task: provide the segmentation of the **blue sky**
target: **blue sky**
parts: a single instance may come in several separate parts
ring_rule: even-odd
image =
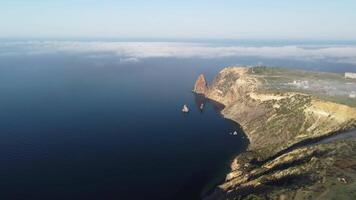
[[[108,0],[64,0],[60,1],[40,0],[0,0],[0,37],[5,38],[78,38],[82,37],[89,38],[164,38],[223,39],[309,39],[356,40],[356,0],[274,0],[264,1],[252,0],[246,1],[238,0],[232,1],[188,0],[149,0],[145,1],[141,0],[120,1]]]

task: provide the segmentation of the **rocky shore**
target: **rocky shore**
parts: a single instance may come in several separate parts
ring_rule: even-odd
[[[338,134],[344,131],[356,128],[356,109],[353,101],[338,93],[323,92],[321,88],[326,86],[316,84],[332,82],[334,86],[330,86],[329,92],[335,86],[338,90],[356,83],[345,80],[342,75],[330,73],[312,72],[261,67],[230,67],[222,70],[216,77],[211,84],[207,84],[204,75],[200,75],[194,87],[193,91],[226,106],[222,111],[223,116],[240,124],[250,141],[248,151],[237,156],[231,164],[231,170],[222,184],[210,195],[205,199],[336,199],[356,199],[356,142],[352,140],[340,140],[323,144],[307,145],[309,141],[317,141],[332,135]],[[302,88],[297,83],[303,83]]]

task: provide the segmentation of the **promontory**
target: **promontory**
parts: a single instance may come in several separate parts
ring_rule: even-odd
[[[247,151],[236,156],[231,163],[231,170],[225,180],[205,199],[278,199],[283,200],[298,199],[356,199],[356,142],[351,136],[356,135],[356,99],[349,95],[356,91],[356,79],[346,79],[343,74],[322,72],[315,72],[268,67],[229,67],[222,70],[216,77],[211,84],[207,84],[204,75],[200,75],[193,90],[198,93],[225,106],[222,112],[223,116],[238,123],[248,137],[250,143]],[[350,138],[343,138],[343,134],[351,135]]]

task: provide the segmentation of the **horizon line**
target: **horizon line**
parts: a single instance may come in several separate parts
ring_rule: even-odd
[[[347,42],[356,43],[356,39],[346,39],[332,38],[328,39],[324,38],[320,39],[314,38],[212,38],[206,38],[188,37],[190,38],[184,37],[89,37],[85,36],[77,37],[0,37],[0,41],[32,41],[30,40],[37,41],[95,41],[116,42],[121,42],[119,41],[127,42],[199,42],[239,42],[243,41],[248,42]]]

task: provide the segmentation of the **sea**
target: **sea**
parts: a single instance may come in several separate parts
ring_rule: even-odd
[[[248,41],[185,41],[171,42],[148,41],[52,40],[1,40],[0,46],[0,199],[22,199],[26,200],[53,199],[120,199],[200,199],[213,190],[215,186],[223,181],[233,159],[237,155],[247,150],[249,142],[239,124],[224,118],[220,113],[224,106],[191,92],[198,74],[204,74],[210,83],[223,67],[235,65],[264,65],[343,73],[347,71],[356,72],[355,43],[338,42]],[[181,113],[184,103],[190,108],[190,113]],[[281,52],[280,56],[272,56]],[[231,135],[235,131],[239,134]],[[340,51],[347,52],[343,55]]]

